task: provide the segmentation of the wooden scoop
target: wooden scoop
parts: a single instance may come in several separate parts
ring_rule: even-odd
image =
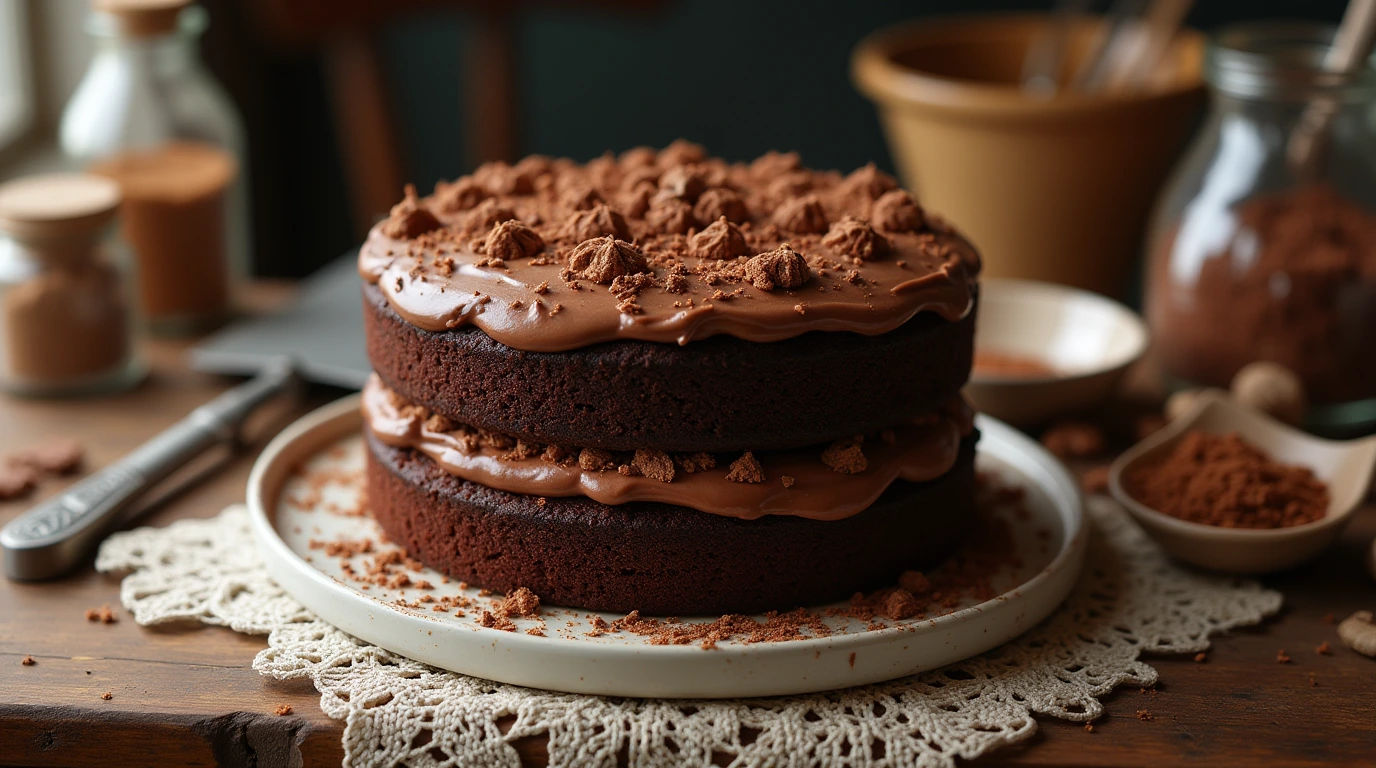
[[[1238,404],[1221,393],[1203,393],[1191,411],[1122,454],[1110,467],[1110,493],[1167,552],[1182,561],[1210,570],[1243,574],[1265,573],[1292,567],[1317,555],[1337,537],[1367,493],[1376,461],[1376,436],[1350,441],[1334,441],[1317,438]],[[1139,503],[1124,490],[1123,477],[1130,467],[1167,454],[1186,433],[1195,430],[1216,434],[1234,433],[1280,462],[1308,467],[1329,487],[1330,503],[1325,517],[1312,523],[1277,529],[1241,529],[1204,525],[1175,518]]]

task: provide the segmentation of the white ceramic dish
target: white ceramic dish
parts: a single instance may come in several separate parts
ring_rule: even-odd
[[[1094,293],[1055,284],[1019,279],[982,279],[976,331],[976,350],[1038,362],[1054,372],[1046,375],[1000,374],[975,368],[965,391],[978,410],[1020,427],[1036,426],[1079,411],[1091,410],[1111,396],[1129,366],[1143,356],[1150,338],[1144,322],[1127,307]]]
[[[403,608],[392,603],[401,595],[413,601],[419,594],[374,586],[367,592],[343,575],[337,560],[311,547],[310,541],[373,538],[379,531],[370,517],[329,512],[358,505],[358,486],[324,486],[312,512],[294,502],[306,487],[296,472],[338,468],[357,473],[364,460],[356,395],[325,407],[299,420],[276,438],[255,462],[247,494],[257,542],[271,576],[297,600],[330,623],[362,639],[411,658],[459,673],[538,688],[579,693],[643,697],[708,698],[778,695],[837,689],[899,677],[965,659],[1009,641],[1051,613],[1074,586],[1083,561],[1087,535],[1079,490],[1063,467],[1031,440],[997,421],[980,416],[980,468],[1026,488],[1031,519],[1011,519],[1023,567],[1000,576],[998,597],[936,618],[901,621],[886,629],[868,630],[859,622],[829,618],[836,633],[829,637],[749,645],[726,641],[711,651],[696,646],[650,645],[646,639],[626,633],[587,637],[593,615],[609,621],[617,616],[556,608],[541,608],[546,637],[479,627],[474,617]],[[428,570],[412,576],[433,582],[432,596],[479,595]],[[537,626],[537,620],[520,619],[520,629]]]
[[[1376,437],[1344,442],[1320,439],[1240,405],[1221,393],[1203,393],[1191,411],[1122,454],[1110,468],[1110,492],[1170,555],[1201,568],[1239,574],[1258,574],[1290,568],[1314,557],[1335,540],[1367,493],[1376,459]],[[1137,502],[1123,488],[1123,475],[1131,466],[1167,453],[1182,436],[1193,429],[1214,434],[1238,433],[1242,438],[1280,462],[1308,467],[1329,487],[1330,501],[1325,517],[1312,523],[1280,529],[1238,529],[1204,525],[1175,518]]]

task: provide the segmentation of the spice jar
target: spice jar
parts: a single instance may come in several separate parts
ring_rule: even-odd
[[[1211,91],[1211,109],[1201,130],[1161,197],[1149,239],[1145,305],[1157,352],[1166,372],[1180,383],[1225,387],[1241,367],[1256,360],[1275,361],[1294,371],[1302,379],[1312,404],[1306,425],[1318,430],[1339,431],[1376,423],[1376,128],[1376,70],[1369,65],[1347,75],[1326,70],[1322,64],[1334,38],[1332,28],[1292,23],[1232,27],[1211,41],[1206,53],[1205,76]],[[1296,131],[1317,106],[1332,113],[1314,152],[1305,163],[1295,161]]]
[[[233,283],[246,272],[248,235],[246,188],[243,177],[243,128],[230,100],[200,64],[195,43],[207,25],[206,11],[187,0],[95,0],[87,28],[98,44],[90,67],[64,110],[60,131],[61,148],[82,168],[118,181],[123,191],[122,227],[138,263],[142,312],[156,333],[191,333],[214,325],[231,311]]]
[[[18,394],[41,396],[95,393],[127,387],[140,380],[146,369],[136,356],[133,287],[127,254],[112,234],[121,195],[117,183],[88,174],[57,174],[24,178],[0,186],[0,388]]]

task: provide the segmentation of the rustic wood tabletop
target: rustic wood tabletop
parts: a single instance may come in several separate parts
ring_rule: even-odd
[[[340,763],[343,723],[324,717],[311,684],[275,682],[254,672],[250,663],[265,641],[216,627],[142,628],[118,607],[118,579],[97,574],[88,566],[64,579],[40,585],[0,581],[0,766],[130,766],[134,765],[321,766]],[[1362,608],[1376,608],[1376,584],[1362,567],[1362,553],[1376,533],[1376,505],[1363,508],[1338,545],[1313,563],[1265,581],[1286,595],[1281,615],[1262,626],[1218,637],[1202,664],[1191,657],[1153,656],[1162,681],[1152,691],[1120,690],[1104,699],[1108,712],[1089,733],[1082,726],[1042,717],[1035,738],[977,761],[985,765],[1128,766],[1161,764],[1302,766],[1376,764],[1376,662],[1341,647],[1333,623]],[[0,454],[62,434],[80,439],[88,450],[88,467],[108,464],[236,381],[197,374],[181,364],[187,342],[157,341],[147,345],[153,375],[133,392],[87,400],[33,401],[0,397]],[[241,499],[252,458],[274,431],[292,418],[342,393],[318,388],[301,402],[278,405],[251,427],[252,444],[193,487],[156,507],[137,522],[159,526],[180,518],[211,516]],[[286,301],[292,289],[283,283],[256,283],[248,293],[249,306],[260,311]],[[62,487],[63,481],[47,481],[30,498],[0,503],[0,524]],[[545,751],[539,738],[525,738],[515,745],[527,765],[544,765]],[[110,624],[88,622],[85,612],[106,605],[113,607],[119,620]],[[280,705],[291,706],[291,715],[275,715]],[[1333,655],[1315,651],[1325,641]],[[1292,660],[1280,664],[1281,650]]]

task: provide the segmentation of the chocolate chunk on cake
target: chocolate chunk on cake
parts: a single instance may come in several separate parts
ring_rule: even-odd
[[[546,603],[591,609],[683,615],[785,609],[840,599],[937,563],[956,547],[974,512],[974,432],[971,412],[959,395],[971,368],[979,259],[970,245],[871,165],[847,175],[804,169],[793,154],[770,153],[749,164],[728,164],[683,141],[660,151],[638,149],[586,163],[532,156],[513,166],[492,163],[422,198],[411,189],[360,250],[368,352],[376,373],[364,391],[370,505],[386,533],[426,563],[458,579],[502,592],[527,586]]]

